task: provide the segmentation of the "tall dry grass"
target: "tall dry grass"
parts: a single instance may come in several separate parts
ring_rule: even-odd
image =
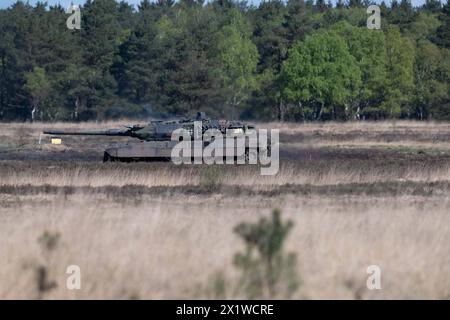
[[[354,183],[369,183],[391,181],[406,181],[427,182],[450,181],[450,163],[444,162],[433,162],[383,161],[346,160],[334,161],[313,161],[282,161],[278,174],[271,176],[260,176],[259,167],[224,165],[218,167],[218,184],[229,185],[251,186],[255,188],[273,188],[287,184],[310,185],[330,185]],[[160,186],[200,185],[209,166],[195,166],[191,165],[177,166],[169,164],[108,164],[86,163],[37,162],[30,166],[26,163],[14,161],[3,162],[0,168],[0,185],[22,186],[27,185],[38,186],[49,185],[62,187],[67,186],[82,187],[86,186],[93,187],[138,185],[147,187]]]
[[[40,264],[48,269],[49,280],[56,281],[57,287],[40,296],[45,299],[108,298],[120,299],[139,298],[212,298],[206,292],[198,289],[207,285],[218,271],[225,273],[228,279],[235,279],[237,275],[232,266],[232,255],[244,246],[232,231],[234,226],[243,221],[252,221],[269,214],[272,207],[280,207],[285,217],[294,221],[295,226],[287,240],[287,250],[297,252],[299,260],[298,269],[303,284],[293,298],[381,299],[414,298],[434,299],[450,297],[450,246],[450,233],[449,198],[392,197],[378,198],[325,198],[318,196],[303,198],[284,196],[274,199],[241,197],[226,198],[220,197],[199,199],[203,196],[182,196],[176,199],[144,197],[139,202],[119,201],[85,194],[60,198],[56,196],[15,196],[21,199],[19,203],[12,201],[10,206],[0,208],[0,249],[2,256],[0,263],[0,298],[37,298],[38,294],[35,269]],[[82,273],[82,290],[68,291],[65,286],[67,265],[79,265]],[[381,290],[366,289],[367,266],[376,264],[381,268]],[[36,240],[46,232],[61,234],[60,242],[51,253],[46,253]],[[229,293],[227,298],[243,298]]]

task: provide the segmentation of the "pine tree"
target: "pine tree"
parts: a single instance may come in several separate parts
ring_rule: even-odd
[[[326,11],[327,11],[328,7],[325,1],[326,0],[316,0],[316,4],[315,7],[317,12],[322,13]]]
[[[362,0],[349,0],[348,5],[348,7],[353,8],[358,8],[363,7],[363,5]]]
[[[258,49],[260,56],[259,70],[264,71],[262,70],[270,69],[278,73],[281,69],[281,65],[285,58],[287,51],[286,30],[283,26],[285,22],[286,12],[286,8],[282,1],[277,0],[266,2],[262,2],[258,8],[254,13],[254,28],[253,39]]]
[[[442,7],[442,11],[439,17],[442,23],[442,25],[437,29],[435,42],[440,46],[445,48],[450,49],[450,0],[447,0],[447,3]]]
[[[80,68],[78,76],[79,81],[78,88],[75,89],[80,110],[77,112],[81,118],[105,118],[108,112],[108,108],[113,108],[116,101],[115,93],[117,84],[110,71],[117,53],[117,49],[123,40],[121,36],[120,26],[118,21],[117,8],[117,3],[113,0],[88,0],[83,8],[81,36],[80,43],[83,49],[83,54],[82,58],[83,68]]]
[[[438,13],[441,11],[442,7],[442,5],[440,1],[438,0],[426,0],[425,3],[422,8],[430,12],[434,13]]]
[[[311,15],[307,8],[306,4],[304,0],[289,0],[287,3],[287,13],[285,17],[285,21],[284,26],[286,29],[286,35],[288,42],[288,46],[292,47],[293,43],[300,40],[300,41],[305,39],[306,35],[312,33],[313,29]]]

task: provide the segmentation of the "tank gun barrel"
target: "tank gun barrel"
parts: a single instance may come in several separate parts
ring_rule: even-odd
[[[44,134],[53,135],[85,135],[106,136],[132,136],[131,130],[115,129],[110,129],[108,130],[91,130],[77,131],[55,130],[44,130],[43,132]]]

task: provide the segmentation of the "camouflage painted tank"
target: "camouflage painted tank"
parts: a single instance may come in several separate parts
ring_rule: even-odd
[[[220,130],[224,135],[229,130],[245,133],[250,130],[256,129],[255,127],[238,121],[214,120],[207,118],[204,113],[198,113],[196,118],[168,121],[152,121],[144,126],[137,125],[127,126],[123,129],[113,129],[98,131],[87,130],[77,131],[53,130],[43,130],[44,134],[56,136],[71,135],[110,136],[126,136],[138,139],[140,142],[130,142],[107,148],[104,152],[104,156],[103,161],[140,161],[163,160],[170,160],[172,150],[180,141],[172,141],[172,133],[178,129],[184,129],[190,132],[193,139],[194,123],[201,122],[202,132],[206,132],[209,129],[215,129]],[[247,147],[243,156],[248,159],[250,150]],[[206,146],[209,142],[206,141],[202,143]],[[270,149],[270,143],[267,148]],[[223,153],[226,154],[226,149]]]

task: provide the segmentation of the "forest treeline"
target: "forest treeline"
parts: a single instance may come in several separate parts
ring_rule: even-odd
[[[270,0],[254,5],[232,0],[179,0],[142,1],[138,8],[112,0],[88,0],[81,8],[81,30],[69,30],[65,23],[70,15],[62,6],[49,6],[44,1],[33,6],[20,1],[8,8],[0,11],[0,121],[23,120],[77,120],[178,115],[189,115],[201,110],[212,116],[233,118],[298,121],[317,120],[383,119],[390,118],[450,120],[450,4],[429,0],[421,7],[413,8],[409,0],[393,1],[388,5],[381,3],[381,30],[369,30],[366,25],[369,15],[366,11],[371,2],[358,0],[339,1],[334,5],[324,0]]]

